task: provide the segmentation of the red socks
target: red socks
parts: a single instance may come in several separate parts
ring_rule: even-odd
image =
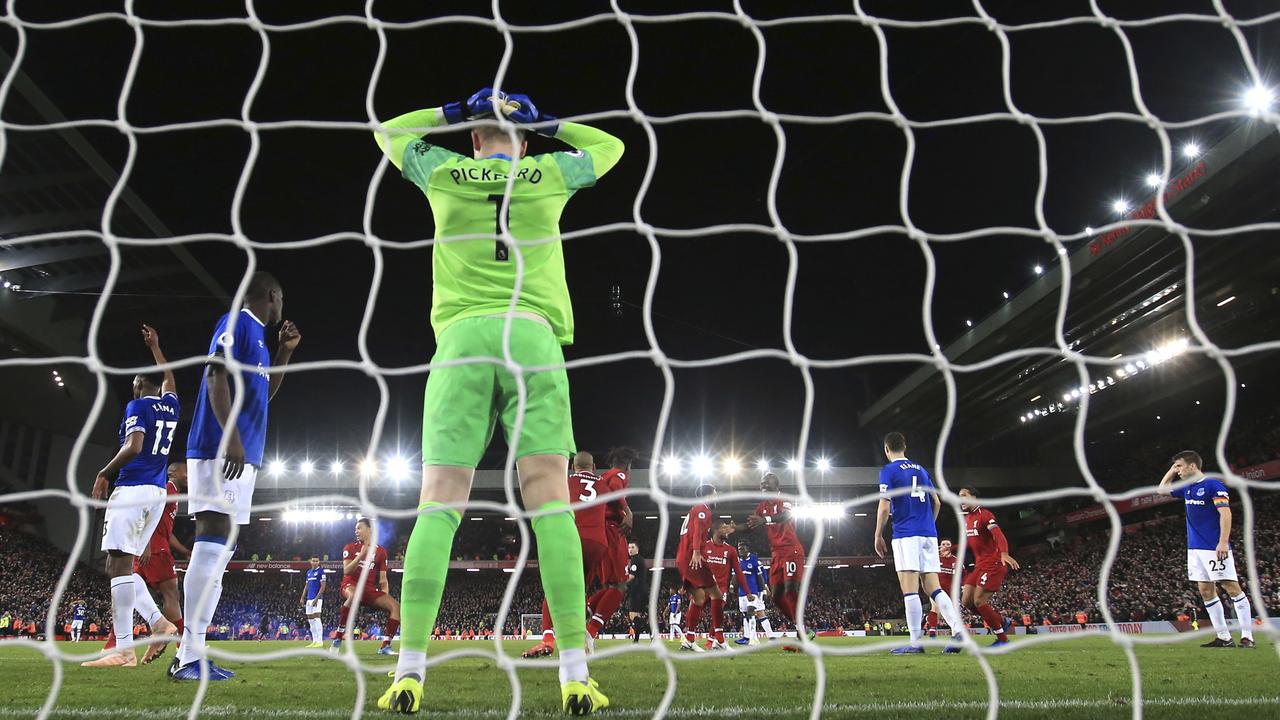
[[[175,643],[176,647],[181,648],[181,638],[183,634],[184,630],[184,618],[178,618],[174,623],[177,629],[177,633],[179,640]]]
[[[977,611],[993,632],[997,634],[998,640],[1003,641],[1007,640],[1007,635],[1004,629],[1004,617],[988,603],[977,607]]]
[[[615,587],[611,586],[600,591],[593,596],[594,601],[589,605],[595,609],[587,626],[588,633],[593,637],[597,637],[604,624],[610,619],[620,606],[622,601],[622,593]]]
[[[938,613],[935,611],[931,611],[926,614],[925,628],[929,634],[930,637],[935,637],[938,626]]]
[[[713,636],[716,642],[722,644],[725,642],[723,630],[724,622],[724,603],[723,599],[713,599],[710,600],[713,628]]]
[[[775,605],[782,613],[784,617],[794,625],[795,623],[795,607],[792,595],[794,594],[787,592],[775,594]]]
[[[691,603],[688,609],[685,626],[685,640],[690,643],[696,642],[696,629],[701,618],[703,606],[695,603]]]
[[[396,619],[389,619],[384,630],[385,638],[382,644],[383,647],[390,646],[392,638],[393,638],[400,625],[400,621]]]

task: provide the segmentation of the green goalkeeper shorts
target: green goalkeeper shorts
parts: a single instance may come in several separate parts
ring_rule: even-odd
[[[510,344],[513,361],[524,367],[560,366],[549,369],[522,373],[527,394],[518,442],[512,438],[520,408],[516,377],[502,364],[502,339],[506,318],[497,316],[463,318],[450,325],[440,334],[432,364],[468,358],[483,360],[430,370],[426,386],[423,411],[423,465],[476,467],[492,438],[495,422],[500,419],[508,446],[516,441],[516,458],[535,455],[571,455],[575,453],[568,383],[562,351],[552,329],[534,320],[518,318],[512,319]]]

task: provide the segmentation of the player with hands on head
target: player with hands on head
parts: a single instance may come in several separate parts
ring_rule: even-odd
[[[134,573],[134,563],[147,549],[164,513],[167,459],[181,412],[173,371],[166,368],[160,376],[150,373],[135,375],[132,386],[133,399],[128,403],[119,431],[120,446],[114,457],[97,473],[91,494],[94,499],[106,499],[109,484],[114,483],[106,509],[101,549],[107,553],[106,573],[111,578],[112,626],[117,645],[101,658],[81,664],[87,667],[136,667],[137,659],[133,644],[133,615],[138,602],[139,585],[150,607],[146,609],[146,619],[154,635],[173,635],[178,629],[157,610],[145,586]],[[142,336],[157,366],[168,362],[160,348],[158,336],[150,326],[142,325]]]
[[[186,621],[181,644],[169,672],[174,680],[198,681],[206,667],[209,680],[227,680],[235,675],[206,658],[205,633],[215,614],[222,591],[222,577],[235,549],[230,540],[232,524],[249,524],[257,473],[263,460],[269,403],[281,387],[284,371],[269,372],[269,368],[287,366],[302,337],[293,323],[283,319],[284,293],[280,282],[269,273],[260,271],[250,277],[243,308],[237,313],[224,313],[215,324],[187,443],[187,466],[189,489],[188,512],[196,517],[195,537],[183,584],[183,613]],[[240,364],[240,409],[233,419],[231,413],[237,385],[230,373],[229,358]],[[273,362],[266,344],[266,328],[279,324],[277,351]]]
[[[1239,583],[1230,542],[1230,534],[1233,520],[1229,492],[1220,478],[1204,475],[1202,457],[1196,451],[1186,450],[1175,455],[1171,466],[1162,478],[1157,489],[1158,493],[1182,499],[1186,510],[1188,578],[1196,584],[1216,634],[1215,638],[1201,647],[1235,647],[1216,586],[1220,584],[1232,601],[1241,629],[1240,648],[1254,649],[1251,606],[1247,595]],[[1179,479],[1178,487],[1174,487],[1175,478]]]
[[[617,163],[624,151],[623,141],[599,129],[546,116],[528,97],[483,89],[458,102],[411,112],[381,123],[372,134],[389,161],[425,194],[435,219],[435,243],[432,249],[432,324],[437,342],[423,400],[423,481],[418,514],[405,555],[401,652],[392,686],[378,699],[378,708],[404,713],[419,712],[426,669],[426,651],[438,612],[448,569],[449,551],[462,516],[450,506],[467,502],[475,469],[488,445],[496,419],[501,422],[515,454],[521,494],[537,540],[539,569],[559,652],[562,711],[585,716],[609,705],[587,669],[585,585],[581,542],[569,503],[567,459],[576,453],[562,346],[573,343],[574,323],[558,223],[565,206],[578,190],[591,186]],[[457,154],[422,137],[429,130],[471,121],[471,155]],[[526,127],[572,145],[573,151],[527,155]],[[547,369],[524,373],[523,391],[504,363]],[[519,436],[514,433],[520,411],[524,413]],[[452,363],[483,357],[493,362]]]

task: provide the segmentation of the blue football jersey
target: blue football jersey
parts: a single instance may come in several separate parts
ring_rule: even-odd
[[[73,619],[84,621],[86,614],[86,607],[82,604],[76,604],[73,609]]]
[[[681,598],[679,594],[674,594],[670,596],[669,603],[669,613],[674,614],[680,612]]]
[[[1226,486],[1218,478],[1205,477],[1188,487],[1173,490],[1171,495],[1184,499],[1186,519],[1188,549],[1215,550],[1220,536],[1220,522],[1219,507],[1229,507],[1230,499]]]
[[[739,561],[746,580],[746,588],[739,584],[738,589],[738,595],[743,596],[750,594],[760,594],[761,588],[766,584],[759,558],[756,553],[752,552]]]
[[[119,442],[123,446],[129,436],[135,433],[143,433],[143,443],[140,453],[120,470],[114,483],[118,486],[154,485],[162,488],[166,486],[168,458],[178,422],[180,409],[177,396],[172,393],[166,393],[161,396],[147,396],[130,401],[119,429]]]
[[[229,338],[230,345],[226,348],[221,342],[228,324],[229,314],[222,315],[215,328],[209,350],[209,357],[230,355],[248,367],[243,371],[244,399],[236,421],[242,444],[246,453],[246,462],[256,467],[261,467],[265,446],[270,379],[268,371],[270,360],[265,341],[265,325],[245,307],[235,322],[234,337]],[[214,413],[208,398],[208,380],[206,376],[201,383],[188,440],[187,458],[212,459],[216,457],[222,437],[222,429]]]
[[[319,594],[321,582],[323,581],[325,572],[323,568],[308,569],[306,576],[307,590],[306,600],[314,600]]]
[[[894,538],[917,537],[937,537],[931,492],[934,488],[929,473],[921,466],[904,458],[889,462],[881,470],[879,483],[881,498],[889,498]],[[901,493],[889,497],[895,490]]]

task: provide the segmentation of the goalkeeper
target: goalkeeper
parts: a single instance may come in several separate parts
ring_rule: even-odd
[[[467,502],[475,469],[490,441],[496,419],[500,418],[509,444],[513,446],[524,506],[542,513],[530,520],[537,540],[540,576],[558,639],[563,711],[584,716],[609,704],[588,674],[585,650],[585,592],[580,544],[567,493],[567,457],[575,452],[568,387],[561,346],[572,343],[574,327],[558,224],[563,207],[578,189],[591,186],[620,160],[624,143],[606,132],[542,114],[527,96],[502,94],[485,87],[464,101],[409,113],[383,123],[374,138],[393,164],[427,196],[436,225],[432,262],[433,286],[431,321],[438,345],[432,363],[471,362],[432,369],[426,385],[423,413],[423,481],[418,516],[405,554],[402,599],[402,642],[394,683],[378,701],[379,708],[414,714],[420,708],[428,639],[437,617],[460,513],[441,505]],[[495,116],[497,111],[514,124],[481,121],[470,133],[474,157],[457,154],[421,139],[427,129]],[[524,369],[525,404],[519,437],[512,437],[520,407],[516,379],[504,364],[503,338],[514,293],[516,302],[510,320],[510,357]],[[526,156],[525,127],[573,146],[575,151]]]

